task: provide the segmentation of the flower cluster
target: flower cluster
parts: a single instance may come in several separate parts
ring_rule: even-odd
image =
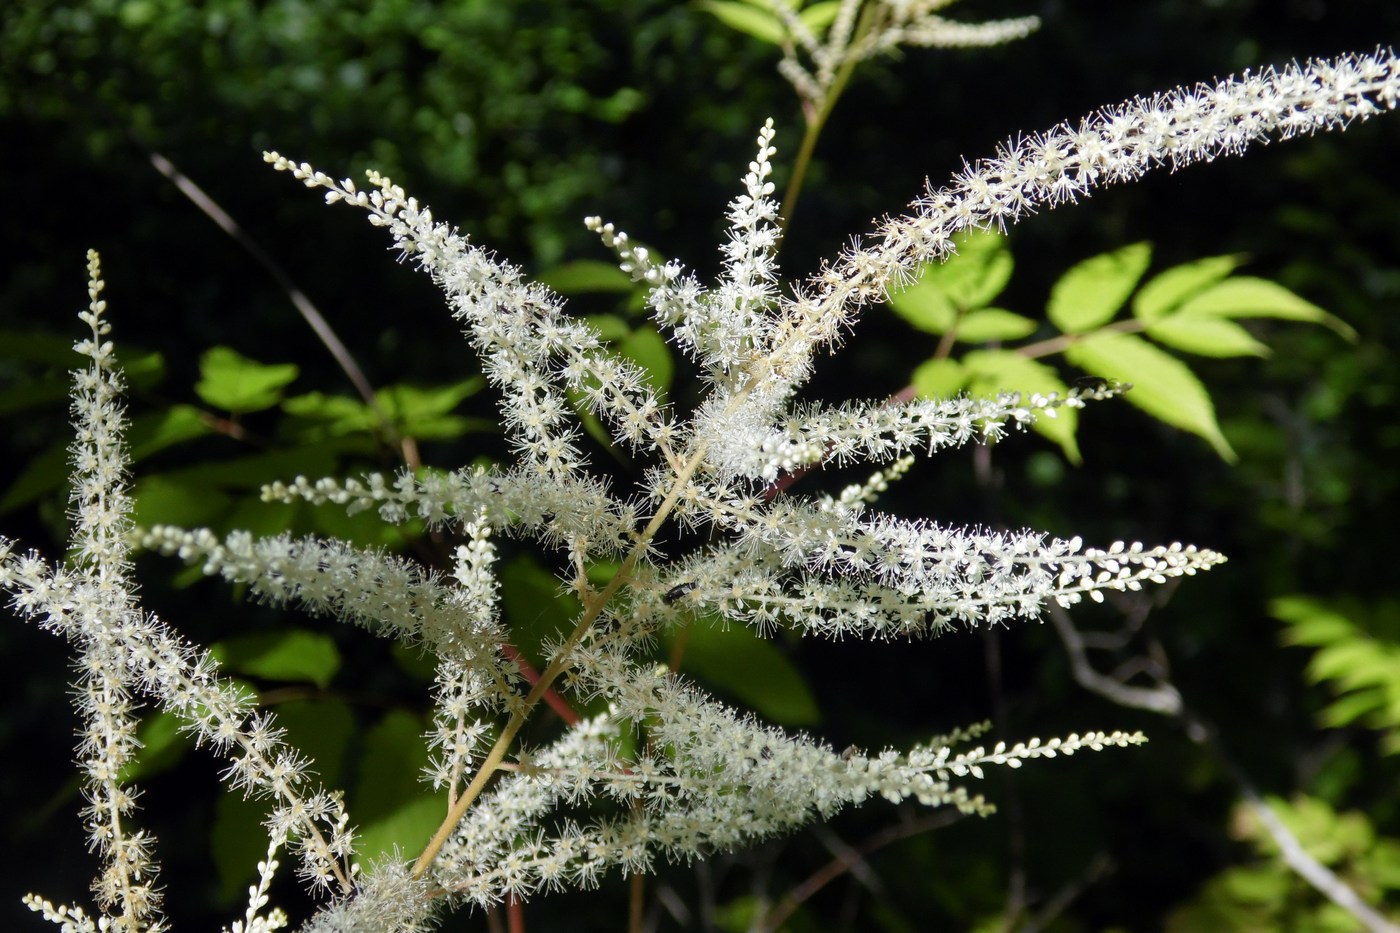
[[[785,0],[766,0],[766,5],[782,23],[787,34],[782,61],[778,67],[810,112],[820,111],[830,97],[832,89],[855,64],[880,54],[887,54],[901,46],[967,48],[999,45],[1026,37],[1040,27],[1039,17],[1026,16],[973,24],[951,20],[938,14],[957,0],[879,0],[870,4],[855,0],[840,0],[824,31],[813,28],[813,23]]]
[[[199,740],[225,757],[232,787],[273,799],[268,848],[241,930],[275,929],[285,918],[263,910],[280,848],[295,851],[303,875],[339,898],[306,927],[314,931],[421,930],[444,901],[483,905],[596,882],[606,871],[647,872],[659,857],[684,860],[777,834],[876,796],[980,813],[990,806],[967,786],[989,767],[1143,741],[1139,734],[1095,733],[956,751],[977,729],[907,749],[842,752],[729,709],[651,657],[656,634],[711,619],[830,636],[911,636],[962,624],[1001,623],[1212,568],[1225,558],[1205,548],[1118,542],[1101,549],[1027,530],[960,528],[879,513],[872,503],[918,454],[997,438],[1038,418],[1117,393],[1115,385],[1057,396],[798,405],[793,399],[812,371],[814,356],[922,262],[947,256],[956,231],[1000,226],[1150,169],[1239,153],[1251,142],[1338,127],[1397,106],[1400,64],[1390,51],[1284,68],[1124,104],[1009,144],[877,228],[871,246],[855,245],[804,285],[779,287],[777,209],[770,198],[774,129],[765,123],[740,196],[731,205],[721,282],[707,289],[677,263],[659,264],[610,223],[587,221],[647,294],[657,325],[700,366],[705,392],[693,411],[678,411],[555,295],[444,223],[388,179],[373,175],[366,189],[269,152],[266,161],[335,201],[358,208],[439,285],[501,398],[501,422],[515,455],[510,465],[348,480],[298,478],[265,488],[264,498],[376,509],[385,522],[421,521],[460,538],[450,579],[398,558],[338,541],[163,528],[131,533],[119,391],[94,257],[90,274],[89,338],[76,348],[89,362],[76,378],[72,560],[58,566],[0,539],[0,581],[17,613],[74,642],[79,658],[87,826],[104,865],[97,887],[101,919],[33,897],[32,908],[70,929],[161,929],[150,837],[132,828],[135,793],[117,779],[131,752],[138,694],[180,717]],[[247,587],[256,597],[302,607],[426,647],[438,662],[429,777],[451,800],[438,833],[413,863],[359,868],[340,794],[320,788],[274,722],[201,651],[139,608],[128,575],[132,539]],[[581,609],[547,646],[543,671],[522,670],[497,598],[493,535],[533,540],[549,551]],[[548,692],[607,701],[609,712],[570,723],[553,742],[533,750],[518,743],[521,728]],[[641,485],[622,489],[591,464],[581,441],[580,409],[600,420],[616,443],[649,460]],[[829,462],[874,464],[874,475],[834,496],[779,493],[775,480]],[[882,4],[902,42],[938,31],[935,2]],[[855,3],[842,3],[833,30],[849,31]],[[661,536],[677,526],[704,534]]]

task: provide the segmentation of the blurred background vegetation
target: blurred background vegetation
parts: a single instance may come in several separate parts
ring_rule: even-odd
[[[143,519],[375,537],[371,524],[255,503],[259,481],[396,466],[395,434],[415,437],[425,463],[448,467],[504,453],[472,358],[428,280],[391,261],[383,235],[263,166],[266,147],[349,178],[374,166],[500,254],[579,293],[573,301],[662,369],[624,295],[573,262],[607,258],[579,221],[595,212],[710,277],[723,218],[765,116],[779,126],[778,184],[803,127],[794,97],[774,69],[777,52],[686,3],[609,0],[364,0],[19,0],[0,8],[0,164],[8,182],[0,256],[0,530],[60,553],[68,360],[83,296],[84,249],[101,250],[117,347],[130,368]],[[1090,540],[1191,541],[1229,553],[1231,563],[1152,602],[1080,608],[1074,621],[1106,647],[1097,660],[1168,676],[1219,743],[1198,745],[1176,721],[1116,706],[1077,687],[1053,626],[1031,624],[910,644],[778,642],[799,682],[765,712],[845,745],[904,745],[989,716],[1006,739],[1098,728],[1144,729],[1151,744],[994,776],[985,789],[1002,812],[882,844],[793,913],[789,929],[1349,929],[1355,926],[1285,868],[1241,801],[1233,767],[1271,798],[1310,849],[1368,900],[1395,905],[1400,894],[1400,609],[1392,571],[1400,455],[1400,185],[1400,117],[1388,116],[1341,134],[1283,144],[1107,192],[1016,226],[1006,307],[1034,310],[1073,263],[1137,240],[1155,244],[1154,271],[1204,256],[1243,254],[1246,273],[1276,280],[1354,327],[1355,343],[1323,328],[1260,322],[1271,356],[1196,362],[1239,463],[1121,403],[1096,404],[1080,418],[1078,467],[1041,437],[938,456],[891,493],[890,510],[947,521],[1026,526]],[[1292,58],[1367,50],[1400,34],[1400,6],[1385,0],[1154,0],[1135,3],[990,0],[953,7],[951,17],[1042,16],[1042,30],[1011,47],[960,52],[916,50],[862,67],[824,133],[782,256],[790,275],[812,270],[857,232],[1005,139],[1134,95]],[[362,634],[258,606],[157,558],[140,561],[146,606],[223,655],[319,749],[323,774],[351,790],[352,812],[386,840],[412,840],[416,815],[402,812],[426,701],[420,666]],[[24,891],[83,901],[91,868],[76,815],[64,646],[40,632],[0,626],[5,677],[0,792],[12,867],[0,891],[4,927],[40,923],[17,903]],[[143,777],[176,929],[215,928],[233,916],[261,849],[232,830],[236,805],[218,802],[216,764],[169,744]],[[747,852],[666,869],[649,889],[660,929],[742,928],[757,898],[780,900],[838,855],[894,835],[924,814],[874,803],[827,826]],[[377,389],[395,428],[382,430],[268,272],[152,167],[157,152],[217,201],[320,308]],[[877,311],[823,369],[812,395],[879,397],[900,389],[937,340]],[[619,929],[626,884],[612,878],[601,893],[541,897],[525,908],[528,930]],[[505,544],[507,610],[527,649],[554,601],[549,567]],[[696,676],[764,710],[736,676],[695,649]],[[220,386],[220,368],[261,381],[257,391]],[[443,929],[485,929],[484,918],[463,913]],[[381,543],[433,553],[431,543],[379,537]],[[306,639],[279,661],[289,625]]]

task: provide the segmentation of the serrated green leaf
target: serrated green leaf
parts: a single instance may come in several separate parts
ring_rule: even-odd
[[[234,413],[246,413],[262,410],[276,405],[282,396],[281,390],[297,378],[298,370],[296,364],[264,364],[245,357],[228,347],[215,347],[201,355],[200,366],[201,376],[194,388],[199,397],[213,407]]]
[[[962,363],[957,360],[945,358],[927,360],[916,368],[911,377],[911,384],[920,397],[934,399],[949,398],[956,395],[965,388],[969,375]]]
[[[1152,322],[1174,311],[1186,300],[1229,276],[1243,262],[1243,256],[1225,255],[1205,258],[1172,267],[1152,278],[1139,290],[1132,303],[1134,317],[1145,322]]]
[[[247,633],[222,640],[211,647],[211,652],[227,670],[270,680],[312,683],[323,689],[328,686],[340,666],[340,655],[334,641],[326,635],[302,629],[280,629],[274,632]]]
[[[1177,313],[1160,319],[1147,327],[1147,334],[1159,342],[1178,350],[1211,357],[1227,357],[1251,355],[1263,357],[1269,354],[1269,348],[1257,340],[1242,327],[1228,320],[1208,316]]]
[[[968,312],[957,324],[956,340],[969,343],[979,343],[1021,339],[1033,333],[1038,325],[1033,319],[998,308],[982,308]]]
[[[993,395],[1002,391],[1065,395],[1069,390],[1052,367],[1008,350],[970,351],[964,358],[964,363],[971,375],[969,390],[975,395]],[[1043,411],[1033,422],[1033,430],[1060,446],[1066,458],[1076,465],[1083,461],[1076,439],[1078,412],[1070,408],[1062,407],[1054,410],[1053,418]]]
[[[787,29],[778,17],[760,8],[744,3],[727,0],[699,0],[698,5],[713,15],[730,28],[770,44],[781,45],[787,36]]]
[[[810,725],[820,720],[820,713],[814,697],[797,668],[771,641],[761,638],[746,626],[699,623],[690,626],[685,643],[684,668],[694,672],[710,684],[733,696],[771,722],[791,726]]]
[[[1140,242],[1083,261],[1070,268],[1053,286],[1047,308],[1048,318],[1065,333],[1085,333],[1110,322],[1132,293],[1150,263],[1152,248],[1150,243]]]
[[[1233,462],[1238,458],[1221,432],[1209,394],[1197,378],[1184,363],[1136,335],[1102,331],[1075,342],[1064,351],[1068,361],[1092,375],[1133,385],[1125,397],[1129,402],[1161,421],[1198,435],[1210,443],[1223,459]]]
[[[669,389],[674,373],[674,364],[670,348],[652,325],[643,325],[631,332],[618,346],[619,352],[644,370],[646,381],[653,389],[664,393]]]
[[[1184,301],[1178,309],[1177,315],[1209,316],[1228,318],[1242,318],[1261,317],[1324,324],[1352,342],[1357,339],[1356,332],[1344,322],[1275,282],[1249,276],[1238,276],[1226,279]]]
[[[539,275],[538,280],[560,294],[571,295],[590,293],[625,293],[636,287],[629,276],[614,264],[595,260],[578,260],[557,266]]]

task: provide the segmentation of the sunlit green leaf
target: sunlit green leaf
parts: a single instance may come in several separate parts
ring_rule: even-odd
[[[1234,462],[1236,455],[1221,432],[1210,397],[1202,384],[1184,363],[1139,337],[1121,333],[1107,332],[1092,335],[1071,345],[1064,353],[1071,363],[1092,375],[1132,385],[1133,389],[1125,394],[1128,401],[1159,420],[1197,435],[1208,441],[1225,460]]]
[[[1239,276],[1226,279],[1196,294],[1181,304],[1177,314],[1231,318],[1261,317],[1324,324],[1349,340],[1357,339],[1355,331],[1344,322],[1275,282],[1253,277]]]
[[[912,326],[926,332],[941,335],[953,327],[957,320],[957,310],[939,285],[925,276],[903,290],[891,294],[888,303],[892,310]]]
[[[586,319],[589,326],[593,328],[604,341],[617,341],[623,339],[631,332],[632,328],[624,318],[612,314],[589,315]]]
[[[970,343],[981,343],[993,341],[1018,340],[1034,332],[1038,323],[1030,318],[999,308],[982,308],[970,311],[958,322],[956,336],[959,341]]]
[[[1140,242],[1083,261],[1070,268],[1053,286],[1047,308],[1047,315],[1054,324],[1066,333],[1085,333],[1111,321],[1132,293],[1151,261],[1152,244]]]
[[[923,268],[921,279],[938,288],[953,306],[962,311],[983,308],[1003,291],[1014,269],[1014,260],[1006,244],[1006,236],[990,231],[968,231],[954,236],[956,252],[941,263],[930,263]]]
[[[1160,319],[1147,327],[1147,334],[1155,340],[1174,349],[1211,357],[1256,356],[1268,356],[1269,347],[1257,340],[1242,327],[1226,319],[1193,314],[1177,313]]]
[[[965,388],[969,375],[962,363],[956,359],[942,358],[929,360],[917,366],[911,377],[911,384],[920,397],[936,399],[953,397]]]
[[[234,413],[244,413],[262,410],[277,404],[282,395],[281,390],[297,378],[298,368],[293,364],[264,364],[245,357],[228,347],[215,347],[205,352],[200,359],[200,378],[195,386],[195,391],[208,405]]]
[[[401,434],[421,439],[441,439],[458,437],[470,431],[496,430],[496,423],[478,418],[469,418],[451,413],[463,400],[476,394],[486,385],[483,376],[444,385],[423,387],[408,385],[397,385],[385,388],[376,393],[376,399],[385,414]]]
[[[1066,395],[1067,388],[1054,368],[1009,350],[970,351],[963,360],[971,376],[970,392],[975,395],[993,395],[1001,391]],[[1033,424],[1034,430],[1060,446],[1069,462],[1079,464],[1082,459],[1076,440],[1078,412],[1072,408],[1062,407],[1043,411]]]
[[[1176,309],[1186,300],[1226,278],[1241,264],[1243,257],[1226,255],[1205,258],[1169,268],[1150,279],[1138,292],[1132,303],[1134,317],[1145,322],[1155,321]]]
[[[840,0],[820,0],[803,8],[799,14],[800,19],[814,35],[819,36],[828,28],[835,19],[842,5]]]
[[[183,731],[181,720],[173,714],[165,711],[157,711],[142,719],[137,730],[138,749],[136,755],[123,767],[119,778],[122,783],[132,783],[142,781],[167,770],[179,762],[187,751],[194,747],[194,739]]]
[[[698,5],[713,15],[730,28],[770,44],[781,45],[787,35],[787,30],[782,21],[773,14],[753,5],[732,0],[698,0]]]

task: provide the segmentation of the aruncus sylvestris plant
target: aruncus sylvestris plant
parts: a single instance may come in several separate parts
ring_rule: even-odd
[[[268,851],[237,932],[280,928],[287,917],[266,907],[280,852],[290,850],[305,881],[334,898],[304,930],[422,930],[449,903],[483,905],[596,883],[605,872],[647,873],[659,859],[687,859],[749,844],[875,796],[986,813],[990,806],[965,784],[992,766],[1140,742],[1143,736],[1113,731],[958,749],[983,729],[961,730],[906,750],[836,750],[730,709],[649,658],[654,635],[710,615],[755,628],[847,637],[910,638],[950,627],[1036,618],[1049,602],[1064,606],[1211,568],[1224,558],[1194,545],[1087,547],[1036,532],[959,528],[882,514],[872,503],[917,454],[999,437],[1042,417],[1116,394],[1114,385],[1063,394],[827,405],[795,403],[817,356],[924,263],[948,256],[956,232],[999,227],[1149,170],[1242,152],[1250,143],[1340,127],[1397,106],[1400,62],[1389,50],[1263,72],[1110,107],[1078,122],[1012,141],[922,197],[803,282],[781,286],[774,258],[780,223],[771,194],[774,132],[765,124],[741,194],[731,203],[722,279],[707,289],[675,263],[660,263],[599,217],[587,221],[646,293],[656,323],[699,367],[704,398],[691,412],[677,411],[554,295],[441,222],[388,179],[372,175],[367,190],[269,152],[268,163],[360,210],[441,287],[501,397],[501,421],[516,454],[512,465],[342,480],[300,478],[265,489],[266,498],[374,509],[387,523],[419,520],[460,538],[450,575],[340,541],[130,526],[120,388],[95,254],[90,258],[87,367],[76,375],[72,556],[58,565],[3,540],[0,578],[17,613],[70,640],[78,651],[87,829],[104,865],[95,887],[100,915],[30,897],[31,907],[68,929],[163,929],[152,837],[134,828],[135,792],[117,779],[134,750],[135,696],[144,694],[225,759],[231,786],[272,801]],[[341,793],[318,786],[305,757],[285,743],[274,716],[220,674],[211,657],[138,607],[129,568],[133,538],[248,588],[260,598],[357,623],[428,649],[437,661],[431,780],[451,801],[434,839],[411,861],[360,865]],[[557,559],[582,610],[546,649],[546,667],[529,677],[507,648],[512,635],[498,608],[493,535],[534,540]],[[650,464],[639,486],[608,479],[585,454],[575,403],[602,421],[616,442]],[[552,692],[608,702],[608,712],[569,723],[551,744],[524,749],[519,730]],[[871,465],[871,478],[832,497],[775,491],[782,477],[827,463]],[[704,542],[673,554],[676,538]]]

